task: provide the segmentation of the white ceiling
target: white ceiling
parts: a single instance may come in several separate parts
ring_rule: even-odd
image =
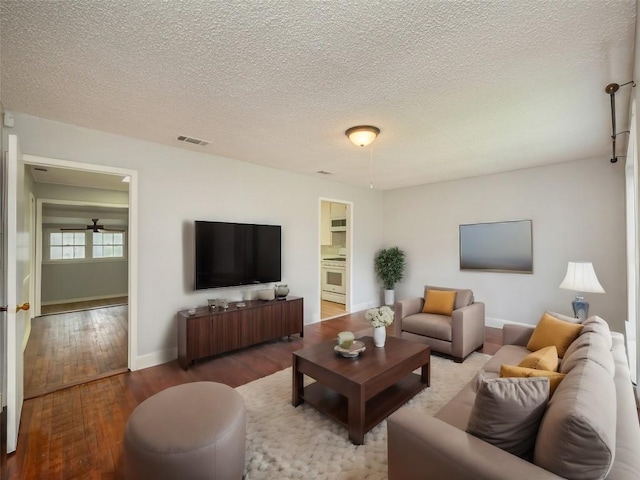
[[[383,131],[373,145],[374,187],[387,189],[585,158],[602,157],[603,163],[609,161],[611,120],[606,84],[631,81],[636,8],[635,0],[412,1],[242,2],[119,0],[100,2],[93,0],[37,2],[1,0],[1,97],[4,108],[69,123],[311,175],[320,170],[332,171],[334,180],[368,187],[370,151],[350,145],[343,132],[350,126],[372,123]],[[618,130],[625,130],[630,87],[623,87],[617,96]],[[205,148],[175,141],[179,134],[211,141]]]

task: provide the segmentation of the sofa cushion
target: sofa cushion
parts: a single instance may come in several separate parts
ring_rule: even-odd
[[[483,368],[483,372],[492,372],[498,375],[503,364],[518,365],[530,352],[526,347],[517,345],[504,345],[490,358]]]
[[[451,316],[453,312],[456,295],[456,291],[428,290],[425,293],[425,303],[422,312],[425,313],[436,314],[440,315]]]
[[[550,400],[540,425],[534,451],[534,463],[564,478],[601,479],[606,476],[613,462],[616,445],[616,391],[613,378],[602,368],[593,362],[582,362],[570,371],[563,380]]]
[[[405,317],[402,321],[402,330],[419,335],[447,341],[452,341],[452,332],[451,317],[440,315],[420,313]]]
[[[610,330],[608,325],[606,321],[601,318],[597,316],[593,316],[586,319],[583,323],[583,329],[581,334],[592,332],[596,333],[602,336],[608,350],[612,350],[612,338]]]
[[[530,458],[535,442],[537,431],[546,406],[549,392],[549,381],[545,378],[498,378],[480,381],[466,431],[475,436],[515,455],[525,458]]]
[[[526,356],[517,366],[535,369],[551,371],[556,371],[558,367],[558,359],[557,348],[554,345],[542,348]]]
[[[579,364],[587,360],[595,362],[601,366],[613,377],[615,370],[614,359],[608,346],[606,338],[594,331],[589,331],[586,333],[582,333],[569,347],[565,353],[565,355],[560,364],[559,371],[563,373],[568,373]]]
[[[562,321],[553,317],[545,312],[536,327],[526,347],[531,351],[535,351],[548,346],[555,345],[558,352],[558,356],[562,358],[565,352],[571,343],[579,334],[582,329],[582,325]]]
[[[550,383],[549,388],[549,396],[551,397],[562,380],[565,376],[565,374],[554,371],[543,370],[510,365],[501,365],[500,377],[513,377],[534,378],[541,377],[548,378]]]

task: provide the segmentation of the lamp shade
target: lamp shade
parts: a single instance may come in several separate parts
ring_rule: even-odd
[[[568,262],[568,266],[566,275],[559,287],[563,289],[572,290],[576,292],[606,293],[598,280],[591,262]]]
[[[380,132],[379,128],[372,126],[364,125],[362,126],[358,126],[352,127],[345,131],[346,135],[354,145],[363,147],[368,145],[372,143],[376,138]]]

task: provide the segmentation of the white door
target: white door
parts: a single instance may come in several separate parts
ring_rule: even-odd
[[[4,217],[3,227],[4,235],[4,296],[7,307],[6,318],[6,338],[7,372],[6,381],[7,431],[7,452],[16,450],[17,439],[23,400],[23,346],[26,324],[28,316],[23,309],[29,309],[29,250],[28,227],[24,220],[24,166],[20,160],[17,135],[8,135],[8,150],[5,160],[4,205],[3,203]]]

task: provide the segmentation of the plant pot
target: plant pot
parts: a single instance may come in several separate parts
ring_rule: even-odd
[[[394,290],[392,289],[390,290],[386,290],[384,291],[384,295],[385,305],[392,306],[393,306],[395,302],[394,299]]]
[[[374,327],[373,331],[373,335],[374,345],[377,347],[384,347],[386,340],[386,327],[382,326],[383,327]]]

